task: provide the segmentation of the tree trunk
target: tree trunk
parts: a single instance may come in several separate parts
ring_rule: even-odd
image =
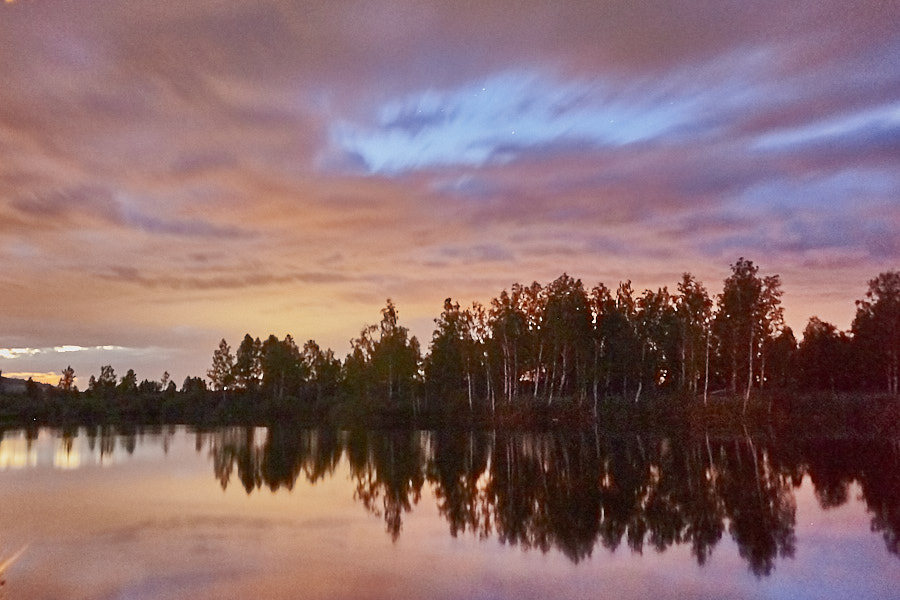
[[[706,342],[705,357],[705,367],[704,380],[703,401],[705,407],[707,404],[708,393],[709,373],[709,361],[710,339],[710,332],[711,331],[707,330]]]
[[[765,342],[761,346],[760,369],[760,378],[759,389],[763,391],[765,379],[766,361]]]
[[[471,372],[467,369],[466,377],[467,381],[468,401],[470,412],[473,412],[473,400],[472,396],[473,392],[472,385],[472,377]]]
[[[509,375],[510,361],[508,343],[504,334],[504,340],[502,348],[503,352],[504,389],[503,392],[508,404],[511,399],[509,388],[509,383],[510,379]]]
[[[490,364],[485,358],[485,365],[486,387],[487,399],[491,407],[491,411],[492,415],[495,414],[495,397],[492,383],[492,379],[490,371]]]
[[[513,352],[513,367],[511,383],[511,399],[513,400],[517,399],[518,395],[518,379],[519,375],[518,358],[518,344],[515,344]]]
[[[753,358],[754,336],[753,330],[751,327],[749,339],[749,354],[747,386],[744,395],[742,414],[746,413],[748,403],[753,379]]]
[[[731,372],[730,389],[732,394],[736,395],[737,391],[737,350],[733,347],[730,352],[731,364]]]
[[[565,393],[565,388],[567,377],[567,355],[568,353],[566,348],[563,348],[562,359],[562,367],[560,377],[559,394],[561,395]]]
[[[639,402],[639,398],[642,390],[642,385],[644,376],[644,372],[646,357],[646,348],[647,344],[644,341],[641,348],[641,358],[640,367],[638,375],[638,385],[635,397],[635,403]]]
[[[894,396],[898,395],[900,384],[900,368],[898,368],[898,354],[895,347],[890,353],[889,357],[888,374],[888,390],[890,395]]]
[[[556,381],[557,364],[557,360],[555,356],[554,357],[552,369],[550,376],[549,383],[548,406],[552,403]]]

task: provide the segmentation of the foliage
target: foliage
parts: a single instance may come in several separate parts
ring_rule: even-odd
[[[9,413],[85,419],[159,419],[184,422],[259,422],[279,419],[340,422],[487,422],[513,424],[546,422],[613,421],[637,414],[634,407],[705,406],[714,398],[741,399],[739,413],[771,412],[778,390],[877,391],[897,396],[900,376],[900,272],[886,272],[871,280],[848,333],[813,316],[799,342],[784,324],[780,276],[762,275],[752,261],[739,257],[714,301],[704,285],[689,273],[684,273],[674,294],[665,287],[637,293],[628,280],[613,289],[600,282],[589,289],[566,273],[548,283],[514,284],[485,305],[475,302],[465,308],[449,297],[444,302],[424,359],[418,341],[400,321],[397,306],[388,298],[377,324],[363,327],[343,362],[311,339],[299,347],[292,336],[259,338],[246,333],[234,354],[224,338],[214,351],[206,380],[188,376],[179,391],[166,372],[160,380],[140,380],[132,368],[119,380],[112,365],[102,365],[98,376],[91,374],[86,391],[79,394],[71,365],[64,370],[55,389],[50,392],[32,381],[23,387],[32,403]]]
[[[364,327],[358,338],[351,340],[351,352],[345,361],[344,376],[348,391],[355,395],[370,407],[391,412],[398,410],[415,410],[417,389],[420,379],[421,352],[418,341],[414,336],[410,337],[408,329],[399,324],[397,306],[389,298],[382,310],[382,319],[379,324]]]
[[[224,338],[220,342],[218,348],[214,351],[212,364],[211,368],[207,371],[207,376],[211,382],[213,389],[224,392],[231,387],[234,381],[234,356],[231,351],[231,348]]]
[[[75,376],[75,371],[69,364],[62,372],[58,385],[59,389],[66,392],[77,391],[77,389],[74,384]]]
[[[812,316],[804,330],[803,341],[797,352],[798,382],[803,389],[814,390],[829,390],[833,392],[840,390],[847,390],[853,387],[853,374],[851,368],[852,344],[851,338],[831,324]]]
[[[900,394],[900,271],[889,271],[881,274],[870,282],[864,299],[857,302],[857,310],[852,329],[861,361],[865,363],[874,375],[869,385],[877,385],[876,380],[881,379],[881,389],[894,396]]]

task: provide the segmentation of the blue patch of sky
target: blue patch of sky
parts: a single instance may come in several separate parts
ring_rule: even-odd
[[[756,214],[760,208],[784,212],[824,208],[831,214],[844,213],[852,213],[868,202],[881,201],[886,197],[895,195],[900,186],[900,175],[882,170],[874,169],[846,169],[835,173],[797,178],[783,177],[760,182],[746,189],[738,195],[734,203],[738,209],[744,208]]]
[[[758,150],[776,150],[803,145],[857,138],[861,135],[865,136],[880,137],[887,133],[900,137],[900,102],[870,108],[853,114],[841,115],[796,127],[765,133],[757,139],[752,147]]]
[[[789,220],[780,231],[769,240],[772,245],[794,251],[802,251],[826,248],[857,248],[863,245],[867,232],[860,230],[858,223],[838,217],[826,217],[824,218],[797,218]]]
[[[582,79],[562,81],[531,71],[508,71],[453,90],[426,90],[389,101],[377,108],[370,123],[339,121],[331,128],[332,140],[342,154],[360,157],[368,173],[392,175],[429,168],[457,166],[477,167],[510,162],[521,153],[538,148],[556,148],[560,146],[614,148],[665,137],[669,139],[682,135],[695,136],[715,126],[715,115],[733,108],[734,82],[729,80],[701,86],[699,81],[688,81],[679,73],[670,81],[638,82],[628,86],[612,81]],[[738,104],[752,102],[758,95],[744,91]],[[729,107],[723,99],[732,99]]]
[[[477,177],[472,174],[468,173],[462,175],[445,178],[440,178],[430,183],[430,187],[435,193],[451,195],[458,198],[478,200],[482,200],[491,196],[496,196],[502,194],[502,188],[485,178]]]
[[[884,243],[890,226],[872,220],[870,209],[879,207],[900,188],[900,175],[874,169],[847,169],[826,175],[793,178],[785,177],[763,181],[747,188],[721,209],[721,218],[745,218],[747,223],[755,223],[752,233],[742,232],[725,235],[716,240],[709,240],[704,247],[706,251],[719,251],[725,248],[762,248],[798,251],[822,248],[865,248],[873,255],[888,255],[896,251],[892,245]]]

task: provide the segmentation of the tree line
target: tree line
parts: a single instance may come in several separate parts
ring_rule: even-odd
[[[104,402],[146,417],[183,418],[212,413],[220,420],[302,414],[311,418],[381,416],[388,420],[428,416],[546,414],[572,410],[598,418],[607,407],[639,406],[669,397],[703,405],[716,396],[732,398],[745,413],[752,396],[768,389],[833,393],[859,391],[897,396],[900,390],[900,271],[884,272],[871,280],[848,332],[815,317],[810,318],[800,343],[784,322],[780,276],[762,274],[752,260],[738,259],[715,296],[690,273],[685,273],[672,292],[666,287],[636,293],[629,280],[612,289],[602,283],[589,287],[565,273],[550,283],[514,284],[484,305],[477,301],[466,307],[447,297],[425,354],[417,338],[400,324],[398,307],[388,298],[378,323],[363,327],[343,361],[311,339],[300,346],[292,336],[259,338],[246,334],[234,351],[224,338],[214,351],[206,379],[188,376],[179,391],[166,372],[160,381],[139,380],[132,369],[119,379],[110,365],[103,366],[98,377],[91,376],[84,395],[100,413]],[[73,369],[66,367],[58,385],[61,393],[78,396]]]
[[[234,357],[224,339],[214,354],[209,376],[215,390],[260,391],[283,398],[285,390],[302,397],[304,387],[314,386],[317,401],[337,393],[382,410],[433,411],[440,404],[479,412],[561,402],[591,406],[596,415],[600,403],[612,399],[638,404],[646,394],[675,393],[707,402],[711,394],[726,393],[741,400],[745,411],[752,392],[766,387],[838,391],[865,390],[897,395],[900,344],[900,272],[886,272],[871,281],[848,333],[812,316],[799,343],[783,318],[781,277],[761,274],[752,261],[741,258],[733,265],[720,293],[713,297],[693,275],[685,273],[673,293],[666,287],[637,294],[628,280],[613,290],[601,283],[590,288],[566,274],[547,284],[515,284],[485,305],[477,301],[464,308],[448,297],[435,325],[428,353],[423,356],[418,340],[399,324],[397,307],[388,299],[379,324],[364,327],[342,363],[310,340],[300,351],[289,335],[282,341],[271,335],[265,343],[246,335]]]
[[[433,336],[430,354],[423,359],[426,389],[435,397],[462,396],[470,409],[539,401],[551,405],[558,399],[592,405],[596,417],[598,404],[611,398],[638,404],[643,395],[665,392],[706,402],[713,393],[741,399],[744,412],[752,392],[767,388],[818,391],[865,391],[898,396],[898,368],[900,364],[900,272],[884,272],[871,281],[864,298],[859,301],[850,332],[843,332],[816,317],[810,319],[800,342],[784,322],[780,276],[762,275],[752,261],[742,258],[733,264],[721,292],[713,298],[703,284],[686,272],[673,293],[665,287],[636,294],[628,280],[612,290],[601,283],[589,289],[582,282],[565,274],[545,286],[535,282],[526,287],[517,283],[484,306],[476,302],[467,309],[447,298]]]

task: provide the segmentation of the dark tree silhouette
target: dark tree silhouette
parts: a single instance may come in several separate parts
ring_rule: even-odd
[[[221,391],[224,399],[226,390],[230,389],[234,381],[234,356],[231,351],[231,348],[224,338],[220,341],[218,348],[213,352],[212,366],[207,372],[207,376],[211,382],[214,390]]]
[[[869,282],[869,287],[864,299],[857,302],[857,311],[852,327],[857,349],[863,362],[872,370],[881,374],[882,388],[890,395],[900,395],[900,271],[891,271],[880,274]]]

